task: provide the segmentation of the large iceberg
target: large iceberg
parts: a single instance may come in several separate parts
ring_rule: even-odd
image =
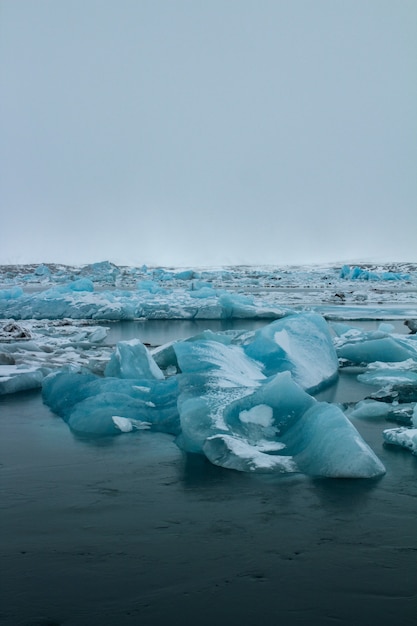
[[[259,333],[203,333],[188,340],[175,342],[158,354],[167,368],[159,368],[150,351],[138,341],[118,343],[102,377],[87,373],[55,373],[47,377],[43,384],[43,398],[52,410],[64,418],[74,433],[91,436],[114,435],[148,428],[176,435],[176,444],[187,453],[203,454],[216,465],[241,471],[282,473],[301,472],[313,476],[340,477],[375,477],[384,473],[384,467],[343,413],[337,406],[316,401],[305,389],[320,388],[336,375],[337,359],[326,327],[317,316],[310,314],[285,317],[278,325],[275,321]],[[314,366],[314,354],[320,363],[315,374],[310,375],[309,366]],[[174,357],[176,375],[167,375]]]

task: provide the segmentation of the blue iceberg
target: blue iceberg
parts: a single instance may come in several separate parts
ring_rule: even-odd
[[[262,363],[264,372],[266,376],[287,370],[291,372],[295,381],[308,391],[312,393],[331,383],[336,379],[338,371],[338,359],[328,327],[323,317],[314,313],[289,315],[268,325],[254,333],[253,337],[248,339],[244,346],[245,353],[256,361]]]
[[[335,344],[337,355],[342,360],[354,365],[364,364],[368,364],[376,362],[401,362],[411,358],[417,358],[417,343],[414,339],[414,335],[405,337],[396,335],[390,332],[392,327],[387,324],[381,324],[377,330],[373,331],[363,331],[357,328],[351,327],[345,324],[334,324],[333,328],[337,335],[334,342]]]
[[[399,281],[410,280],[410,275],[405,273],[401,273],[389,271],[375,271],[361,268],[358,266],[351,267],[345,264],[341,269],[339,276],[341,279],[368,281]]]
[[[75,433],[90,436],[100,436],[117,435],[128,431],[119,427],[123,420],[131,421],[133,431],[134,423],[145,423],[153,430],[177,435],[180,431],[179,418],[177,407],[178,381],[175,377],[166,380],[144,379],[122,379],[114,377],[103,378],[89,373],[77,373],[59,372],[47,376],[43,382],[42,391],[44,402],[57,414],[63,418]]]
[[[205,455],[213,464],[240,471],[279,473],[301,472],[313,476],[338,477],[373,477],[383,475],[384,467],[338,406],[316,401],[306,390],[320,389],[337,375],[337,357],[326,325],[320,316],[308,313],[288,316],[267,326],[259,331],[214,333],[208,330],[187,340],[175,342],[155,352],[155,356],[138,340],[118,343],[101,377],[85,372],[60,372],[49,375],[43,382],[43,398],[50,408],[64,419],[75,433],[86,436],[110,436],[150,428],[175,435],[177,445],[185,452]]]

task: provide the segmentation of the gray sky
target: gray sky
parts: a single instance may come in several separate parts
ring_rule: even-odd
[[[108,259],[119,263],[172,265],[267,264],[318,262],[360,259],[417,260],[417,1],[405,0],[0,0],[0,203],[0,263],[53,261],[81,263]]]

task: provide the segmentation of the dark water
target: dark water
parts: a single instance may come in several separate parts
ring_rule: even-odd
[[[168,435],[144,432],[104,440],[88,441],[75,438],[62,420],[54,416],[42,403],[40,393],[30,392],[0,398],[1,561],[0,623],[6,626],[105,626],[186,624],[259,626],[265,623],[324,626],[415,625],[417,606],[417,459],[407,451],[383,446],[381,433],[387,422],[356,420],[354,424],[384,463],[388,473],[379,480],[314,480],[303,476],[259,477],[217,468],[198,456],[185,456]],[[342,396],[359,401],[368,390],[348,376],[342,376],[338,386],[324,393],[333,394],[333,401],[341,401]],[[164,332],[160,326],[150,340],[163,339]]]

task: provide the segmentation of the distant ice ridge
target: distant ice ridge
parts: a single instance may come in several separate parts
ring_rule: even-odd
[[[375,271],[355,266],[352,268],[345,264],[341,269],[340,274],[340,278],[352,280],[373,281],[399,281],[410,280],[411,276],[407,273],[402,273],[391,271]]]
[[[289,309],[274,305],[270,305],[257,298],[208,287],[195,290],[173,289],[167,290],[152,282],[140,283],[135,291],[117,290],[95,291],[92,281],[83,277],[66,285],[55,286],[38,293],[26,294],[19,288],[0,290],[0,318],[12,318],[16,320],[33,319],[61,319],[65,318],[78,319],[110,320],[157,319],[207,319],[255,318],[276,319],[284,315]]]
[[[280,318],[289,306],[315,306],[336,309],[339,315],[355,315],[354,306],[376,304],[381,314],[381,303],[402,303],[406,312],[405,317],[416,318],[417,264],[393,264],[385,267],[333,266],[271,267],[250,267],[242,266],[223,268],[187,269],[134,267],[119,267],[106,261],[81,267],[53,265],[27,266],[0,266],[0,318],[27,319],[60,319],[67,317],[74,319],[118,320],[142,318],[147,319],[173,319]],[[349,312],[347,304],[354,305]]]
[[[106,368],[104,378],[88,373],[61,372],[49,375],[43,382],[43,398],[52,410],[63,417],[74,432],[86,436],[111,435],[136,431],[146,427],[175,435],[178,446],[186,452],[203,454],[214,464],[239,471],[280,473],[299,472],[314,476],[341,477],[376,477],[386,472],[383,465],[337,406],[316,401],[305,389],[321,389],[337,376],[338,361],[327,326],[319,315],[311,314],[298,314],[273,322],[260,331],[248,332],[214,333],[209,332],[164,346],[152,354],[137,341],[119,343]]]

